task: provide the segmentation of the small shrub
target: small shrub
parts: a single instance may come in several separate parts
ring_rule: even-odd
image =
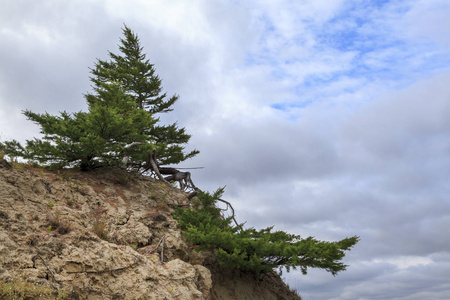
[[[54,206],[54,202],[53,201],[49,201],[48,206],[51,210]]]
[[[28,167],[39,168],[41,167],[38,162],[32,160],[28,160],[26,164]]]

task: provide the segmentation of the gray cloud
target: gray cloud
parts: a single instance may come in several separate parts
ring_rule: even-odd
[[[268,3],[250,3],[217,1],[177,2],[81,1],[71,3],[50,1],[16,1],[3,3],[0,15],[0,139],[28,139],[38,134],[38,129],[19,113],[26,108],[39,112],[78,111],[86,108],[82,94],[90,90],[89,71],[97,58],[106,59],[108,50],[116,52],[123,22],[137,32],[168,93],[182,96],[172,113],[162,116],[164,122],[177,121],[193,135],[189,147],[202,150],[199,156],[184,163],[183,167],[206,167],[201,170],[192,170],[194,182],[203,189],[211,190],[227,184],[225,198],[233,203],[239,221],[258,228],[274,225],[276,229],[327,240],[335,240],[354,235],[361,235],[361,242],[346,256],[349,270],[335,277],[323,271],[312,270],[306,277],[294,271],[285,277],[307,299],[446,299],[450,288],[445,279],[450,276],[450,241],[444,231],[450,226],[449,178],[450,174],[450,97],[448,60],[434,60],[450,55],[445,46],[450,35],[440,12],[449,9],[442,1],[435,1],[429,6],[424,2],[402,4],[394,3],[373,7],[373,15],[344,1],[330,5],[329,1]],[[326,43],[319,37],[352,30],[365,35],[370,52],[346,51],[331,43]],[[355,65],[370,68],[372,62],[374,72],[387,67],[385,73],[353,72]],[[420,28],[415,25],[418,12],[425,13]],[[367,15],[366,25],[359,27],[357,20]],[[401,62],[383,60],[387,57],[397,57]],[[288,104],[276,110],[272,104]],[[382,46],[388,40],[392,48]],[[422,69],[424,63],[434,67]]]

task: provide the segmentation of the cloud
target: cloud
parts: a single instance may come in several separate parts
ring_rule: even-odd
[[[232,202],[239,221],[258,228],[275,225],[275,229],[325,240],[336,240],[355,235],[361,236],[361,242],[347,255],[348,271],[334,277],[324,271],[312,270],[306,277],[294,272],[286,275],[289,282],[306,299],[446,299],[450,287],[445,280],[450,275],[449,242],[444,229],[450,226],[449,179],[450,121],[450,63],[448,47],[449,27],[447,18],[450,8],[446,1],[190,1],[82,1],[72,3],[49,1],[36,3],[19,1],[7,3],[0,12],[0,37],[4,44],[0,51],[0,140],[16,138],[22,141],[38,135],[38,128],[19,113],[26,108],[38,112],[78,111],[86,108],[82,94],[90,90],[89,71],[97,58],[106,59],[108,51],[116,52],[124,22],[139,35],[145,51],[162,79],[165,92],[182,96],[172,113],[160,117],[165,122],[177,121],[193,136],[189,147],[200,149],[201,155],[184,163],[182,167],[206,167],[201,170],[192,170],[194,182],[203,189],[211,191],[227,184],[224,199]]]

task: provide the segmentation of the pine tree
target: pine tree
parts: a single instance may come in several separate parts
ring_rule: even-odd
[[[126,92],[135,102],[139,109],[144,110],[152,115],[169,112],[173,110],[172,106],[179,98],[178,94],[167,98],[167,94],[162,92],[161,79],[156,75],[154,65],[147,59],[139,40],[138,36],[129,28],[126,25],[123,30],[123,37],[119,44],[120,56],[109,51],[110,61],[98,60],[95,66],[91,71],[92,76],[91,80],[96,88],[100,87],[104,84],[110,82],[118,82]],[[191,136],[186,133],[185,128],[178,128],[177,123],[167,125],[156,125],[142,128],[141,133],[148,135],[156,148],[160,165],[176,164],[194,156],[200,152],[196,150],[187,153],[184,152],[184,146],[189,140]],[[146,159],[146,155],[145,151],[141,151],[141,157],[136,152],[133,158],[134,165],[139,168],[143,167],[143,163]],[[91,94],[87,94],[86,99],[90,105],[99,101],[98,96]]]
[[[159,119],[154,114],[172,111],[171,107],[179,97],[177,95],[166,100],[166,94],[162,94],[161,80],[155,73],[154,67],[145,57],[139,44],[139,39],[126,25],[123,30],[124,38],[120,47],[123,57],[110,52],[111,62],[97,60],[95,68],[91,70],[92,75],[93,91],[85,95],[89,111],[73,113],[62,112],[59,116],[34,113],[28,110],[23,112],[26,117],[41,127],[43,138],[26,141],[25,147],[16,141],[6,141],[2,146],[6,154],[40,162],[54,167],[79,166],[83,170],[89,170],[103,166],[116,166],[122,164],[122,160],[125,156],[130,159],[135,170],[141,170],[148,167],[148,157],[153,150],[157,151],[160,164],[178,163],[197,154],[197,150],[184,154],[184,146],[190,139],[184,128],[178,129],[177,124],[165,125],[157,125]],[[126,147],[131,144],[139,145],[136,147]]]
[[[273,227],[260,230],[252,228],[244,230],[243,225],[232,226],[232,218],[221,218],[221,210],[216,206],[216,202],[223,192],[223,189],[219,189],[212,195],[199,190],[198,200],[192,208],[187,209],[177,208],[175,215],[179,222],[179,226],[183,229],[188,242],[198,246],[197,250],[215,249],[217,258],[223,267],[258,273],[267,272],[277,268],[285,267],[287,271],[298,268],[305,274],[309,268],[319,268],[327,271],[334,275],[345,270],[347,266],[342,263],[346,251],[350,250],[360,239],[355,236],[335,242],[319,241],[312,237],[302,238],[298,235],[289,234],[282,231],[272,231]]]
[[[26,110],[23,115],[40,126],[44,138],[40,139],[27,140],[25,148],[16,141],[5,141],[6,153],[12,156],[17,156],[49,165],[55,168],[70,166],[78,166],[83,170],[89,170],[104,166],[115,166],[120,165],[123,157],[130,154],[131,149],[126,148],[126,145],[132,142],[142,142],[141,150],[146,147],[150,151],[154,146],[149,141],[149,137],[144,134],[139,134],[140,128],[152,126],[155,122],[151,115],[137,108],[133,99],[125,94],[120,85],[113,83],[106,84],[96,90],[103,101],[89,105],[89,113],[81,112],[70,114],[64,111],[58,116],[54,116],[47,113],[39,114]]]

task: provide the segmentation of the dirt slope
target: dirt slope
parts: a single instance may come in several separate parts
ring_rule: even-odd
[[[246,274],[239,274],[219,268],[212,253],[197,253],[183,239],[172,216],[174,206],[188,203],[185,193],[150,178],[135,178],[126,173],[110,170],[106,172],[86,173],[70,170],[52,172],[19,165],[11,167],[4,160],[0,165],[0,280],[7,281],[22,279],[37,284],[50,286],[64,291],[72,299],[271,299],[299,299],[284,284],[276,274],[269,274],[261,278]]]

